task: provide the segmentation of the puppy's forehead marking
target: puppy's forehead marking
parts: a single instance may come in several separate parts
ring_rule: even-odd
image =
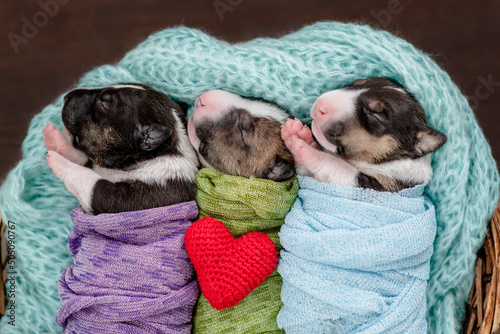
[[[218,90],[212,92],[220,95],[220,98],[224,100],[221,104],[225,105],[230,108],[244,109],[253,116],[260,118],[269,118],[274,119],[278,121],[283,124],[286,120],[288,116],[284,110],[278,106],[270,102],[263,100],[244,97],[230,92]]]
[[[241,98],[241,105],[236,107],[247,110],[251,115],[260,118],[270,118],[276,120],[282,124],[285,122],[288,116],[284,110],[277,106],[271,103],[259,100],[254,100],[245,98]]]
[[[385,106],[385,103],[382,101],[376,98],[371,98],[368,102],[368,107],[372,110],[378,112],[382,111]]]
[[[140,90],[145,90],[147,89],[139,85],[127,84],[115,84],[117,85],[112,85],[97,87],[79,87],[75,88],[68,92],[68,94],[76,90],[87,90],[92,91],[92,90],[113,89],[119,89],[128,88]]]
[[[405,90],[405,89],[397,87],[391,86],[385,86],[384,89],[390,89],[398,91],[406,95],[407,94],[409,93]]]
[[[118,89],[129,88],[141,90],[147,90],[143,87],[138,85],[128,84],[124,85],[119,84],[115,85],[108,86],[109,88]],[[108,87],[104,87],[102,88],[106,88]]]

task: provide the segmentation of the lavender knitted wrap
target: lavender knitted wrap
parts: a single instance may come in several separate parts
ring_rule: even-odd
[[[79,207],[74,208],[71,215],[75,224],[68,237],[68,244],[74,263],[63,272],[60,278],[58,289],[62,304],[57,314],[57,323],[64,327],[66,333],[191,333],[192,311],[198,297],[199,290],[194,271],[184,247],[184,235],[192,220],[197,217],[198,211],[196,203],[192,201],[169,206],[139,211],[111,214],[88,215]]]

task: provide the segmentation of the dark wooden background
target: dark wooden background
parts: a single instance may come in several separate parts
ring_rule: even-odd
[[[500,0],[459,1],[453,0],[367,0],[363,1],[341,0],[279,0],[275,1],[239,0],[177,1],[153,0],[101,0],[97,1],[69,0],[0,0],[0,180],[4,177],[20,158],[21,144],[32,116],[72,86],[86,72],[99,65],[116,62],[129,50],[155,31],[180,24],[204,29],[211,34],[231,42],[243,41],[262,36],[277,37],[319,20],[336,20],[346,22],[362,22],[380,26],[406,39],[433,57],[451,76],[465,95],[469,96],[477,117],[493,149],[496,160],[500,161],[500,57]]]

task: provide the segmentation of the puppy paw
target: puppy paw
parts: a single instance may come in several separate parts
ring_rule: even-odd
[[[68,146],[72,146],[69,142],[64,136],[62,132],[50,123],[47,123],[43,130],[43,140],[48,150],[56,151],[61,154],[68,150]]]
[[[293,155],[296,162],[298,164],[305,167],[309,167],[316,159],[316,149],[312,147],[307,143],[303,139],[298,138],[293,141],[290,151]]]
[[[84,210],[89,211],[91,202],[94,185],[102,178],[92,170],[72,162],[54,151],[49,151],[47,154],[47,164],[52,169],[52,173],[63,181],[67,190],[77,197]]]
[[[281,127],[281,136],[285,143],[289,143],[292,144],[294,140],[299,138],[298,135],[299,130],[301,129],[303,125],[299,119],[287,119],[286,123]]]
[[[303,125],[299,119],[288,119],[284,125],[281,130],[281,135],[288,149],[291,150],[292,145],[297,139],[301,139],[308,145],[314,148],[319,148],[313,137],[311,131],[307,125]]]
[[[48,165],[51,169],[53,174],[57,177],[64,181],[66,175],[69,168],[71,168],[70,163],[69,161],[59,154],[57,152],[50,150],[47,154],[46,159],[47,157],[47,163]]]
[[[49,123],[43,128],[43,140],[48,150],[56,152],[71,161],[79,165],[83,165],[87,162],[88,158],[84,153],[74,148],[65,135],[58,129],[54,126]]]
[[[301,129],[299,130],[297,134],[300,139],[301,139],[310,146],[315,149],[319,148],[318,147],[318,145],[314,139],[312,133],[310,129],[307,125],[303,125]]]

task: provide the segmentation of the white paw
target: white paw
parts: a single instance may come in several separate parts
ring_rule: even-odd
[[[281,130],[281,134],[282,138],[287,146],[287,148],[291,149],[291,147],[296,139],[301,139],[307,144],[314,148],[319,148],[313,137],[311,131],[307,125],[303,125],[299,119],[288,119],[284,125]]]
[[[322,152],[315,148],[310,145],[302,139],[299,138],[294,140],[291,146],[290,150],[294,157],[296,162],[301,165],[310,169],[316,165],[321,159]]]
[[[54,151],[49,151],[47,154],[47,164],[52,169],[52,173],[63,181],[66,189],[74,195],[79,201],[85,211],[89,211],[91,203],[93,190],[95,185],[102,177],[90,169],[77,164],[70,161]]]
[[[61,131],[51,124],[48,123],[43,130],[43,140],[48,150],[56,152],[64,157],[69,160],[80,165],[84,165],[88,161],[88,157],[83,152],[76,149],[72,145],[68,139]]]
[[[48,166],[52,169],[52,173],[59,178],[64,181],[64,179],[67,173],[69,168],[71,168],[71,162],[65,158],[55,151],[49,150],[46,157]]]

